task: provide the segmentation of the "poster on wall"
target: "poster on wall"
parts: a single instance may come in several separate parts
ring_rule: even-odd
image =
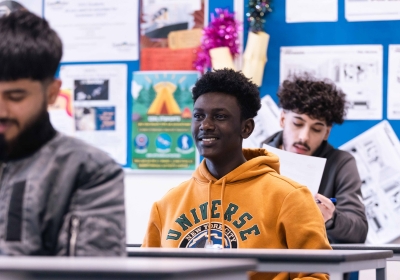
[[[388,62],[389,66],[388,73],[388,104],[387,113],[388,119],[396,120],[400,120],[400,45],[389,45],[389,49]]]
[[[340,149],[349,152],[355,157],[362,184],[361,189],[369,227],[367,238],[367,242],[373,244],[387,243],[395,239],[400,236],[399,226],[400,222],[400,144],[398,139],[389,122],[385,120],[340,147]]]
[[[258,148],[262,147],[262,142],[266,140],[270,136],[282,129],[280,125],[280,115],[281,113],[279,108],[270,95],[265,95],[261,100],[261,107],[257,115],[254,119],[255,127],[252,134],[248,138],[243,140],[243,148]]]
[[[400,1],[396,0],[378,0],[380,1],[372,0],[345,0],[345,17],[347,21],[379,21],[396,20],[400,20]]]
[[[57,98],[54,104],[50,105],[48,109],[50,120],[53,126],[56,130],[69,136],[75,136],[75,126],[73,106],[73,95],[71,89],[61,89]]]
[[[191,121],[193,108],[193,104],[191,90],[198,78],[198,72],[194,71],[142,71],[133,73],[132,90],[133,99],[132,120],[132,161],[131,165],[132,169],[138,171],[153,170],[194,170],[196,166],[196,148],[191,133]]]
[[[71,91],[73,102],[74,136],[85,141],[90,144],[99,148],[108,153],[117,162],[122,165],[127,165],[127,68],[126,64],[95,64],[91,65],[62,65],[60,71],[60,77],[63,82],[63,88]]]
[[[50,0],[45,0],[44,5],[44,16],[59,35],[63,42],[64,51],[62,62],[82,62],[105,61],[127,61],[138,60],[138,51],[139,47],[138,38],[138,15],[139,5],[138,1],[114,0],[66,0],[62,1]]]
[[[382,119],[383,93],[383,49],[382,45],[344,45],[340,46],[315,46],[293,47],[281,47],[280,64],[280,81],[281,83],[290,76],[304,75],[306,73],[316,78],[327,79],[336,84],[345,93],[349,106],[346,118],[352,120],[378,120]]]
[[[4,1],[0,0],[0,17],[4,15],[8,15],[10,12],[18,10],[28,10],[33,13],[34,13],[42,18],[43,4],[42,0],[22,0]]]
[[[338,0],[286,0],[286,23],[307,22],[336,22],[338,19]]]
[[[205,17],[205,0],[142,0],[141,15],[141,33],[140,42],[141,46],[140,70],[194,70],[193,62],[196,58],[196,48],[200,46]]]

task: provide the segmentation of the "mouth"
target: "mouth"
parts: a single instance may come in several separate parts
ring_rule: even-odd
[[[302,145],[296,144],[294,144],[293,147],[295,148],[296,152],[302,154],[307,153],[310,149],[307,147]]]
[[[205,137],[200,137],[199,136],[198,141],[202,142],[203,145],[209,145],[214,143],[218,140],[220,139],[216,137],[204,136]]]

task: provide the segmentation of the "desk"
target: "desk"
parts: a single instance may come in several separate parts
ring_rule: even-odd
[[[142,279],[174,279],[195,280],[208,279],[229,280],[233,279],[238,280],[243,280],[247,279],[247,271],[255,269],[258,263],[254,260],[197,259],[182,259],[178,258],[174,259],[158,258],[104,258],[52,257],[0,257],[0,274],[2,280],[16,279],[20,280],[24,279],[43,279],[47,280],[54,279],[83,279],[87,280],[108,279],[127,279],[131,280]]]
[[[330,273],[330,280],[343,280],[343,273],[367,269],[376,269],[377,280],[382,280],[386,279],[386,259],[393,256],[393,251],[370,251],[340,250],[336,251],[332,250],[306,250],[284,249],[226,249],[222,250],[218,249],[178,249],[156,248],[136,248],[132,247],[127,249],[129,257],[177,257],[186,258],[190,257],[203,258],[239,258],[254,259],[258,260],[257,272],[322,272]]]
[[[377,245],[357,244],[331,244],[332,248],[335,250],[392,250],[394,254],[392,258],[389,258],[386,260],[391,261],[400,261],[400,244],[391,244]]]

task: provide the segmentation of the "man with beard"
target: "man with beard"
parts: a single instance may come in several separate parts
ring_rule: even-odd
[[[368,228],[364,207],[361,196],[361,180],[357,168],[355,160],[349,153],[334,148],[327,142],[333,123],[339,124],[343,123],[346,110],[345,94],[334,85],[326,81],[316,80],[309,76],[303,76],[284,81],[279,90],[278,95],[282,111],[280,119],[280,124],[283,130],[273,135],[264,141],[265,144],[291,152],[306,155],[320,157],[327,159],[319,190],[315,197],[317,204],[323,215],[328,237],[331,243],[364,243],[366,239]],[[336,207],[329,198],[337,198]]]
[[[58,133],[50,124],[47,106],[55,102],[62,82],[54,77],[62,55],[62,43],[56,33],[51,29],[46,21],[27,11],[17,11],[0,18],[0,188],[0,249],[3,254],[12,255],[74,255],[78,256],[111,255],[125,255],[125,218],[123,172],[119,165],[103,152],[80,141]]]

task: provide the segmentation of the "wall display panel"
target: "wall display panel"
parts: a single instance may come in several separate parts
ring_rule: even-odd
[[[337,21],[338,17],[338,0],[286,0],[286,23],[307,22],[333,22]]]
[[[138,59],[138,2],[127,0],[68,0],[62,1],[44,0],[44,16],[60,36],[63,42],[64,46],[63,62],[83,62],[106,61],[126,61]]]
[[[388,78],[388,102],[387,109],[388,119],[395,120],[400,120],[400,45],[389,45],[389,52],[388,57],[389,61]]]
[[[380,1],[372,0],[362,0],[364,1],[356,0],[345,0],[345,18],[349,21],[377,21],[396,20],[400,20],[400,0],[378,0]]]
[[[364,119],[368,120],[378,120],[382,119],[382,77],[383,51],[381,45],[343,45],[341,46],[322,46],[300,47],[282,47],[280,54],[280,84],[286,79],[298,75],[309,74],[316,78],[327,79],[333,82],[346,93],[346,99],[349,106],[346,119],[360,120]]]

